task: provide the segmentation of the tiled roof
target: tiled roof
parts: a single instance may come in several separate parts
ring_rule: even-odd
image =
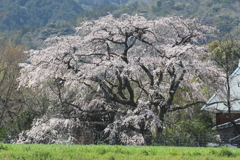
[[[233,143],[240,140],[240,135],[237,136],[236,136],[233,138],[229,139],[229,141]]]
[[[217,125],[216,128],[218,130],[229,128],[233,126],[234,125],[230,122],[225,123],[220,125]],[[235,120],[236,124],[239,124],[240,126],[240,118]]]

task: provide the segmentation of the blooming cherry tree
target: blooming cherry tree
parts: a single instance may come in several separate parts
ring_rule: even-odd
[[[126,133],[119,134],[121,131],[120,126],[124,126],[132,131],[137,142],[146,143],[150,143],[151,139],[162,131],[162,123],[167,112],[183,109],[206,101],[201,86],[210,84],[221,73],[213,62],[205,58],[208,54],[202,46],[197,43],[204,41],[206,33],[211,33],[214,29],[210,27],[202,25],[195,19],[182,19],[178,17],[171,17],[148,20],[140,15],[132,16],[125,14],[117,18],[110,14],[97,20],[85,22],[79,27],[76,28],[76,34],[72,36],[53,37],[46,40],[46,47],[40,50],[30,50],[28,63],[21,63],[21,75],[18,80],[20,81],[20,86],[35,88],[42,90],[47,91],[52,99],[57,99],[61,105],[66,105],[80,111],[82,113],[93,112],[98,110],[98,114],[111,113],[115,115],[115,121],[108,126],[104,131],[109,143],[114,144],[118,143],[123,144],[128,144],[128,140],[132,142],[131,136],[126,138]],[[88,89],[95,98],[93,103],[98,104],[104,104],[99,107],[99,105],[89,105],[83,104],[86,97]],[[180,106],[175,100],[176,92],[182,92],[181,98],[190,103]],[[55,82],[57,88],[46,87],[49,81]],[[119,141],[112,141],[118,133]],[[181,91],[187,87],[189,92]],[[120,109],[124,110],[120,116]],[[104,103],[99,101],[99,99],[104,100]]]

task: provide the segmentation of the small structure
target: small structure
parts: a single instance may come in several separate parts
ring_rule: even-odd
[[[229,142],[230,140],[231,144],[237,144],[237,148],[240,148],[240,135],[236,136],[235,137],[230,139]]]
[[[230,139],[233,140],[230,142],[236,142],[234,143],[238,142],[233,138],[239,135],[234,132],[234,126],[232,122],[231,124],[231,121],[237,123],[235,124],[240,125],[240,62],[238,67],[229,78],[229,83],[225,82],[223,86],[221,86],[218,90],[209,100],[205,106],[203,106],[201,110],[205,110],[216,114],[216,129],[221,138],[221,140],[229,143]]]

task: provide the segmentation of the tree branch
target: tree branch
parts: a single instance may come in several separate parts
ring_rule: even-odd
[[[139,64],[141,67],[145,72],[147,74],[150,81],[150,87],[153,87],[154,83],[154,77],[151,73],[144,65],[145,64],[140,63]],[[140,57],[138,60],[139,63],[140,59]]]
[[[182,107],[177,107],[170,109],[168,109],[168,112],[173,112],[173,111],[185,109],[196,105],[204,105],[207,103],[204,101],[199,101],[197,102],[191,103],[186,105]]]

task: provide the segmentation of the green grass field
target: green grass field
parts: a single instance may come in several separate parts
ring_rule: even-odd
[[[25,145],[7,144],[0,144],[0,159],[3,160],[61,160],[125,160],[161,160],[225,160],[240,160],[240,149],[236,148],[225,148],[227,147],[219,148],[214,148],[192,147],[170,147],[148,146],[120,146],[98,145],[40,145],[31,145],[23,144]]]

